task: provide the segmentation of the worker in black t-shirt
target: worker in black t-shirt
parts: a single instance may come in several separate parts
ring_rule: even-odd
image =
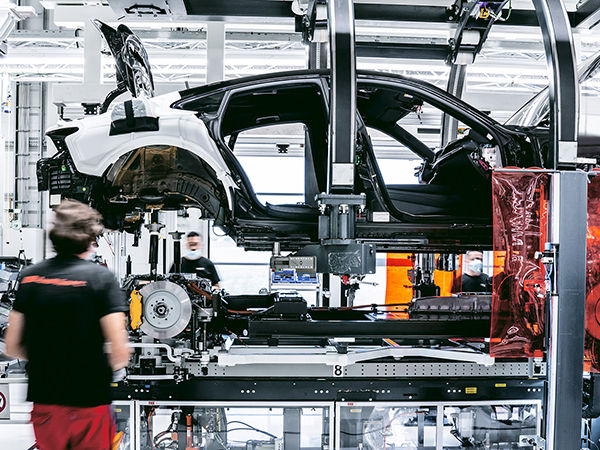
[[[196,274],[200,277],[205,278],[210,280],[213,288],[218,288],[220,279],[217,271],[214,265],[209,259],[202,256],[203,239],[197,232],[192,231],[187,234],[187,239],[186,244],[188,252],[186,254],[181,260],[181,273],[187,273]],[[175,268],[173,263],[170,270],[170,274],[174,272]]]
[[[480,251],[468,251],[463,258],[463,264],[462,287],[460,290],[463,292],[482,293],[487,293],[491,292],[491,285],[490,278],[487,274],[483,273],[483,253]]]
[[[21,275],[5,338],[6,353],[13,357],[28,360],[27,369],[29,378],[27,399],[34,404],[31,416],[38,447],[42,450],[76,448],[111,449],[115,430],[110,408],[111,399],[110,386],[114,371],[124,368],[128,363],[130,355],[125,323],[126,302],[115,278],[105,267],[88,261],[95,251],[97,237],[102,233],[101,216],[97,211],[79,202],[65,200],[55,208],[54,223],[49,235],[57,256],[25,269]],[[105,354],[105,342],[108,349]]]

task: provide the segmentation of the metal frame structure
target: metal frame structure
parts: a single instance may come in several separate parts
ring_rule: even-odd
[[[336,0],[328,2],[329,32],[331,71],[330,119],[329,138],[328,177],[328,194],[341,194],[348,193],[354,183],[354,165],[356,122],[356,63],[354,47],[354,6],[352,0]]]
[[[580,444],[581,402],[583,367],[583,331],[585,295],[585,263],[586,247],[585,232],[587,197],[585,174],[565,171],[560,174],[559,194],[552,199],[553,211],[552,225],[554,234],[558,239],[554,244],[560,245],[557,264],[557,294],[552,305],[550,351],[550,382],[546,436],[549,449],[579,448]],[[553,164],[555,168],[576,163],[579,94],[570,21],[561,0],[534,0],[537,16],[542,29],[549,68],[553,74],[550,85],[551,139],[550,145],[554,152]],[[353,46],[346,55],[339,54],[339,49],[331,58],[354,60],[354,50]],[[348,105],[334,97],[330,103],[330,108],[336,110],[341,105]],[[332,62],[332,71],[335,78],[336,67]],[[570,399],[568,403],[564,403],[566,397]],[[580,201],[573,202],[574,197]]]
[[[582,414],[583,368],[586,278],[587,175],[583,172],[562,171],[553,175],[552,181],[551,222],[553,243],[558,255],[556,266],[555,286],[550,305],[550,342],[548,355],[549,373],[549,380],[546,429],[547,449],[574,448],[581,438],[580,430]]]
[[[341,430],[342,408],[350,407],[354,409],[363,407],[396,408],[405,407],[409,408],[435,406],[437,410],[436,433],[436,449],[442,449],[442,434],[444,414],[444,408],[454,406],[478,406],[501,405],[520,406],[533,405],[537,406],[537,428],[539,433],[541,426],[541,400],[537,399],[522,400],[507,399],[492,401],[462,401],[458,400],[438,401],[380,401],[372,402],[358,401],[348,402],[343,400],[339,401],[302,401],[284,402],[246,401],[242,402],[230,401],[225,402],[203,401],[139,401],[115,402],[115,404],[131,407],[131,423],[130,428],[132,439],[130,448],[141,450],[139,437],[142,429],[140,420],[142,407],[146,406],[159,407],[186,407],[217,408],[281,408],[284,416],[284,434],[287,427],[299,428],[300,423],[292,418],[285,417],[298,408],[318,408],[328,410],[328,415],[325,419],[328,423],[329,441],[332,449],[339,449],[341,444]],[[285,449],[300,449],[299,438],[293,442],[288,442]],[[295,435],[297,431],[289,431],[288,435]]]
[[[582,397],[586,278],[587,178],[585,173],[564,170],[553,176],[553,188],[551,224],[553,243],[558,252],[555,291],[551,297],[550,336],[548,361],[550,365],[546,428],[547,449],[554,450],[581,447]],[[542,30],[549,69],[552,75],[550,85],[550,147],[553,151],[553,164],[555,168],[572,168],[577,159],[577,136],[579,121],[579,89],[571,27],[564,5],[561,0],[533,0]]]
[[[523,97],[504,104],[510,111],[526,101],[527,95],[545,87],[548,80],[540,69],[543,61],[543,46],[531,41],[521,42],[506,40],[510,36],[504,36],[500,39],[490,36],[478,57],[477,63],[469,68],[469,101],[473,102],[472,95],[489,94],[500,92],[522,93]],[[26,81],[82,82],[83,76],[83,54],[81,49],[83,38],[67,31],[50,31],[16,30],[9,39],[10,56],[0,61],[0,70],[10,75],[12,79]],[[301,69],[305,67],[305,52],[297,34],[276,32],[256,33],[228,31],[226,35],[225,77],[229,78],[287,69]],[[426,80],[443,87],[448,79],[449,69],[439,57],[436,61],[405,61],[400,65],[394,58],[413,58],[414,54],[425,55],[428,48],[445,45],[445,39],[437,37],[363,36],[357,34],[356,50],[359,67],[380,69]],[[205,61],[206,51],[206,32],[169,31],[163,39],[157,31],[135,31],[140,35],[150,55],[156,83],[202,83],[206,81],[208,73]],[[114,79],[114,66],[109,57],[102,57],[103,83],[111,83]],[[579,54],[585,58],[599,48],[588,36],[582,36]],[[600,89],[600,83],[594,80],[586,83],[585,90],[596,92]],[[501,73],[494,67],[502,67],[509,58],[512,64]],[[487,109],[496,109],[488,101]],[[366,46],[373,50],[365,55]]]
[[[216,401],[220,402],[241,401],[405,401],[488,401],[521,399],[522,400],[545,400],[545,381],[542,375],[531,378],[524,376],[504,376],[499,379],[496,375],[480,377],[470,376],[373,377],[373,375],[345,376],[340,375],[325,378],[282,376],[276,376],[275,372],[269,377],[260,377],[250,370],[239,376],[210,376],[198,377],[177,383],[156,382],[152,384],[142,381],[121,383],[113,389],[115,399],[124,400],[175,401]],[[467,387],[477,387],[477,391],[473,392]]]
[[[570,23],[565,9],[561,0],[533,0],[535,5],[543,36],[547,62],[551,74],[549,87],[550,99],[550,129],[551,139],[550,144],[554,158],[551,165],[555,168],[565,164],[571,165],[577,162],[577,138],[579,119],[579,87],[574,46]]]
[[[370,405],[403,405],[420,406],[433,403],[450,405],[535,403],[540,404],[544,400],[545,366],[540,364],[540,373],[534,373],[527,370],[528,363],[499,363],[489,367],[466,363],[409,363],[397,362],[360,364],[346,367],[337,376],[335,367],[329,369],[329,374],[319,371],[320,365],[295,365],[293,373],[285,371],[290,367],[285,365],[259,364],[243,367],[212,367],[208,375],[176,384],[164,384],[160,382],[120,383],[115,388],[115,407],[125,405],[130,407],[130,431],[132,438],[139,435],[139,407],[145,405],[189,405],[231,407],[263,406],[268,407],[293,407],[304,406],[333,407],[340,402],[366,402]],[[0,383],[26,383],[26,378],[0,378]],[[27,420],[2,420],[0,424],[29,424]],[[330,438],[333,443],[334,433],[330,429]],[[332,408],[330,418],[335,418]],[[19,409],[18,414],[25,413]]]
[[[580,447],[581,400],[583,369],[583,333],[585,294],[585,264],[586,246],[585,231],[587,199],[586,174],[564,171],[554,177],[556,194],[552,199],[553,214],[551,224],[556,247],[560,246],[558,252],[556,289],[558,295],[553,296],[550,330],[550,383],[546,426],[547,449],[557,449],[576,448]],[[576,72],[575,55],[570,22],[562,1],[558,0],[534,0],[537,17],[542,29],[548,65],[552,75],[550,86],[551,138],[550,146],[553,152],[552,166],[572,168],[577,161],[577,138],[579,89]],[[345,56],[332,46],[332,74],[335,81],[336,69],[333,59],[354,61],[354,45]],[[329,107],[335,111],[341,106],[348,106],[349,102],[334,95]]]
[[[113,411],[117,413],[119,412],[114,410],[124,407],[129,407],[129,433],[130,443],[129,448],[123,450],[134,450],[137,436],[137,431],[135,426],[136,420],[135,412],[136,412],[136,401],[126,401],[120,400],[112,402]]]
[[[450,68],[450,74],[449,76],[446,90],[451,94],[459,98],[461,98],[464,92],[467,69],[467,64],[452,64]],[[458,120],[447,114],[443,114],[442,119],[442,124],[441,143],[442,147],[446,145],[457,138],[458,130]]]
[[[335,449],[341,449],[341,428],[339,422],[341,418],[341,409],[345,407],[350,407],[354,409],[363,407],[396,408],[408,407],[416,408],[432,406],[436,406],[436,450],[444,450],[443,443],[444,413],[444,408],[452,406],[486,406],[503,405],[516,406],[537,405],[537,432],[541,432],[542,402],[538,400],[518,400],[493,401],[479,402],[452,401],[440,402],[346,402],[336,402],[335,407],[336,428],[335,433]]]
[[[370,380],[374,378],[382,379],[412,379],[472,377],[477,378],[544,378],[548,372],[545,363],[531,361],[525,362],[496,362],[492,365],[488,366],[471,362],[448,362],[444,361],[432,362],[417,361],[407,362],[400,361],[388,362],[365,362],[347,365],[339,368],[335,365],[313,364],[305,360],[296,364],[276,364],[264,362],[231,366],[220,366],[216,363],[210,363],[208,367],[208,376],[232,378],[248,376],[260,378],[270,377],[303,379],[310,378],[342,377],[356,379]],[[190,374],[198,376],[202,374],[200,363],[185,363],[184,368],[188,370]]]
[[[335,423],[333,419],[335,412],[335,407],[333,402],[312,401],[276,402],[247,401],[243,402],[235,401],[224,402],[186,401],[134,401],[135,419],[135,432],[136,438],[140,435],[141,429],[141,424],[140,420],[141,412],[141,407],[146,406],[161,407],[178,406],[190,406],[212,408],[220,407],[223,408],[283,408],[282,412],[284,419],[283,430],[284,448],[292,450],[300,450],[300,423],[299,418],[295,413],[298,408],[321,408],[328,411],[328,415],[324,418],[328,423],[328,432],[329,440],[333,441],[335,430]],[[135,446],[135,450],[141,450],[139,439],[136,439]]]
[[[467,348],[463,349],[421,348],[411,346],[399,347],[379,347],[353,350],[346,348],[344,353],[324,349],[320,351],[297,349],[298,351],[277,348],[271,349],[257,348],[259,349],[245,348],[236,350],[232,348],[227,352],[218,352],[218,366],[231,366],[265,364],[312,364],[343,368],[358,363],[385,358],[392,358],[397,360],[423,357],[442,360],[450,360],[460,362],[470,362],[488,367],[494,365],[494,359],[487,354]]]
[[[533,0],[537,11],[513,11],[512,25],[541,25],[548,64],[552,75],[550,86],[551,114],[551,147],[554,151],[554,168],[563,170],[553,176],[552,221],[553,244],[557,252],[557,276],[552,301],[548,396],[546,437],[548,441],[547,449],[558,450],[580,447],[581,394],[583,363],[583,326],[585,291],[585,245],[586,175],[572,170],[576,161],[578,113],[578,89],[571,27],[585,24],[587,18],[577,14],[567,14],[561,0]],[[344,193],[348,187],[347,167],[353,163],[355,115],[355,70],[354,20],[419,21],[453,23],[457,20],[445,7],[415,7],[358,3],[354,8],[350,0],[329,1],[332,80],[330,148],[330,167],[329,186],[332,193]],[[342,395],[364,397],[365,393],[357,392],[358,386],[368,384],[364,378],[348,381],[340,394],[340,387],[331,388],[333,381],[327,380],[288,381],[284,379],[276,381],[235,380],[233,376],[221,381],[208,378],[181,385],[169,395],[182,397],[201,394],[224,395],[226,386],[239,388],[237,394],[244,391],[250,400],[262,396],[280,396],[296,383],[304,385],[299,393],[315,387],[315,396],[338,398]],[[264,10],[265,2],[241,0],[232,4],[206,6],[201,15],[235,15],[271,17],[289,17],[287,2],[267,2],[272,9]],[[380,398],[381,391],[393,389],[410,395],[406,379],[384,379],[370,382],[366,395]],[[159,389],[137,394],[150,397],[166,395],[166,390]],[[542,389],[544,382],[540,379],[530,381],[529,389]],[[269,385],[271,393],[250,387],[251,383]],[[341,164],[341,175],[339,179],[335,164]],[[123,393],[130,398],[133,394],[125,388]],[[211,394],[210,387],[221,386]],[[528,381],[518,380],[524,387]]]
[[[261,18],[266,21],[274,19],[293,19],[292,0],[273,1],[251,0],[237,0],[222,4],[218,3],[192,2],[185,4],[183,0],[174,0],[169,3],[169,10],[157,11],[153,16],[158,17],[185,19],[186,16],[192,16],[197,20],[217,20],[241,18],[251,18],[255,20]],[[358,0],[355,5],[355,17],[357,21],[421,22],[437,24],[457,24],[461,18],[458,8],[465,1],[458,1],[450,7],[442,5],[413,5],[408,2],[386,2],[376,3]],[[123,17],[136,18],[152,16],[148,11],[147,7],[139,5],[135,0],[108,0],[115,15]],[[535,12],[530,9],[518,9],[514,8],[511,15],[511,23],[499,22],[500,25],[537,26],[538,22]],[[569,13],[569,22],[574,27],[595,25],[594,20],[585,22],[595,11],[593,2],[585,7],[580,7],[575,11]],[[81,0],[75,0],[68,3],[81,3]]]

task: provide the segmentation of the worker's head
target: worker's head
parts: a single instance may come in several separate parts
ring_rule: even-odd
[[[463,269],[464,273],[471,276],[477,276],[481,274],[483,269],[483,253],[480,251],[468,251],[465,255],[463,259]]]
[[[199,233],[192,231],[187,234],[187,239],[186,244],[188,251],[187,257],[191,259],[197,259],[201,256],[201,252],[203,247],[203,241],[202,237]]]
[[[87,205],[73,200],[63,200],[58,206],[54,207],[54,219],[49,233],[49,237],[57,254],[66,256],[73,255],[82,256],[92,251],[96,244],[97,237],[101,235],[103,231],[103,227],[101,222],[102,218],[99,212]]]

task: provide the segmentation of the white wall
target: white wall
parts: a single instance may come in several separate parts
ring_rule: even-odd
[[[24,250],[27,258],[31,258],[34,263],[41,262],[48,253],[48,249],[46,249],[46,234],[43,229],[35,228],[23,228],[19,230],[8,228],[4,228],[0,233],[0,237],[2,240],[2,249],[0,255],[5,256],[18,256],[20,249]]]

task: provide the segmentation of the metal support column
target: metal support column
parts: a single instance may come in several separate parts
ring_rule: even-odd
[[[310,134],[307,128],[305,132],[304,161],[305,167],[304,188],[305,198],[304,200],[307,205],[317,206],[316,195],[322,192],[317,179],[313,154],[314,150],[310,138]],[[310,42],[308,46],[308,69],[326,69],[328,66],[327,42]]]
[[[44,83],[26,83],[16,82],[15,87],[16,94],[15,103],[15,178],[15,207],[20,210],[20,222],[23,227],[30,228],[42,228],[44,224],[42,196],[37,190],[36,161],[45,154],[44,117],[44,106],[45,92]]]
[[[461,64],[452,64],[450,67],[450,72],[447,87],[447,92],[461,99],[464,92],[466,77],[466,71],[467,65]],[[443,112],[442,121],[442,127],[441,144],[443,148],[445,146],[450,142],[456,139],[458,134],[458,121],[453,117]]]
[[[557,296],[553,296],[551,307],[549,362],[549,387],[546,420],[547,450],[577,449],[581,447],[582,387],[585,309],[586,237],[587,198],[587,177],[584,173],[563,171],[553,176],[553,190],[551,202],[552,214],[551,226],[553,244],[558,245],[557,277],[556,284]],[[533,0],[538,20],[542,30],[548,66],[550,71],[549,97],[550,103],[550,148],[547,167],[573,168],[577,160],[578,109],[579,91],[574,48],[570,23],[563,2],[559,0]]]
[[[284,421],[283,430],[284,446],[283,448],[287,450],[301,450],[301,416],[302,410],[299,408],[283,408]]]
[[[579,88],[576,61],[570,22],[562,0],[533,0],[538,20],[542,30],[547,61],[550,74],[549,87],[550,113],[550,130],[551,134],[548,167],[555,168],[566,165],[573,165],[577,160],[577,144],[579,105]]]
[[[310,42],[308,49],[308,69],[324,69],[328,67],[328,63],[327,42]]]
[[[328,187],[327,194],[342,194],[351,192],[354,182],[354,163],[356,124],[356,67],[354,42],[354,6],[352,0],[332,0],[327,2],[329,26],[331,73],[330,121],[329,130]]]
[[[225,39],[225,22],[207,22],[207,83],[211,83],[221,81],[224,79],[224,61]]]
[[[359,211],[364,211],[366,204],[365,194],[354,195],[355,150],[356,130],[356,72],[354,30],[354,6],[352,0],[332,0],[327,3],[331,68],[329,106],[330,121],[328,137],[327,182],[326,192],[316,196],[320,211],[318,233],[321,245],[309,245],[299,251],[297,255],[308,256],[316,256],[316,272],[342,275],[361,275],[375,272],[375,246],[371,244],[358,243],[355,238],[355,220]]]
[[[552,240],[558,244],[558,260],[556,266],[558,296],[552,298],[550,319],[549,382],[546,429],[547,450],[580,449],[582,408],[584,334],[585,310],[587,206],[587,175],[583,172],[563,171],[553,176],[551,205],[552,211]]]
[[[100,85],[102,81],[102,64],[101,60],[102,56],[101,52],[102,46],[102,38],[98,31],[91,21],[92,20],[86,18],[84,28],[84,68],[83,77],[85,85]]]

